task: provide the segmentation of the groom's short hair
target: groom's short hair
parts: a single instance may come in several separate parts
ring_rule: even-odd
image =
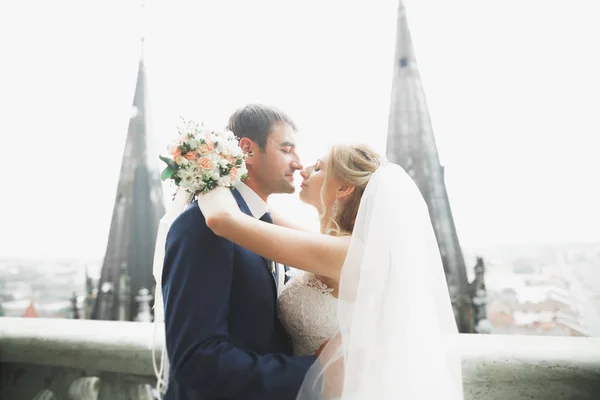
[[[297,127],[289,116],[280,110],[274,107],[260,104],[249,104],[238,109],[230,116],[227,129],[233,132],[239,138],[247,137],[259,145],[261,150],[265,149],[268,138],[274,125],[280,123],[289,124],[297,132]]]

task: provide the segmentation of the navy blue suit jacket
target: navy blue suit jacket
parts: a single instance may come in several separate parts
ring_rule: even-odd
[[[219,399],[262,400],[283,400],[295,398],[306,373],[317,357],[293,357],[289,337],[278,318],[276,307],[276,283],[266,259],[214,234],[205,224],[205,220],[195,201],[173,222],[168,234],[162,279],[166,330],[166,342],[170,365],[170,378],[165,400],[215,400]],[[241,211],[251,216],[250,211],[238,191],[233,191]]]

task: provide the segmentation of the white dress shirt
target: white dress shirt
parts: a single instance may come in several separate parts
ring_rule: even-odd
[[[269,212],[268,206],[260,197],[260,196],[249,187],[239,180],[235,185],[236,190],[237,189],[248,206],[253,217],[260,219],[265,213]]]
[[[248,206],[253,217],[259,220],[265,213],[269,212],[269,207],[252,189],[242,182],[238,181],[235,186]],[[285,276],[285,271],[282,265],[276,262],[275,261],[275,266],[278,270],[278,286],[277,295],[279,295],[284,286]]]

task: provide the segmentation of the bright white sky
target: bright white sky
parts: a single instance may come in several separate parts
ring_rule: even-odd
[[[599,140],[600,62],[597,51],[600,34],[597,0],[507,0],[500,2],[473,0],[409,0],[406,6],[441,157],[447,172],[446,180],[460,240],[465,247],[509,243],[600,240]],[[138,1],[41,1],[1,2],[0,13],[0,142],[2,179],[0,201],[0,257],[103,257],[135,83],[139,50],[140,19]],[[284,109],[296,119],[302,131],[300,152],[307,164],[323,153],[330,143],[342,140],[361,141],[384,150],[392,73],[397,1],[393,0],[261,1],[214,0],[201,2],[151,1],[147,7],[145,53],[157,154],[172,136],[180,115],[223,126],[230,111],[250,101],[269,103]],[[275,198],[273,203],[300,221],[317,217],[292,196]]]

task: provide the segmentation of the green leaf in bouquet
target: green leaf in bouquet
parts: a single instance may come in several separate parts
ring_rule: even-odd
[[[177,170],[177,166],[175,162],[170,158],[159,155],[159,159],[160,159],[167,164],[167,166],[171,168],[173,171]]]
[[[243,159],[239,158],[241,159],[237,159],[236,164],[237,166],[241,166],[243,162]]]
[[[161,174],[161,180],[164,181],[172,178],[174,174],[174,170],[169,166],[168,165],[165,169]]]

